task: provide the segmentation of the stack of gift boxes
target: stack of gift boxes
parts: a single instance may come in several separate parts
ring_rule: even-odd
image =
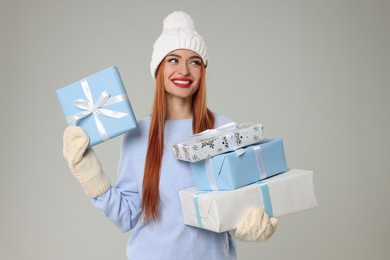
[[[288,169],[286,162],[282,139],[278,138],[270,139],[264,139],[262,124],[237,123],[233,122],[215,129],[208,130],[171,144],[174,158],[190,162],[195,186],[179,192],[184,218],[186,224],[218,232],[228,231],[237,228],[239,222],[248,209],[252,207],[262,207],[271,216],[278,217],[317,206],[313,185],[313,172],[305,170]],[[65,87],[57,90],[57,95],[64,113],[68,125],[80,125],[87,133],[90,140],[90,147],[122,134],[138,126],[130,103],[117,68],[112,66]]]
[[[190,162],[194,186],[179,192],[185,224],[217,232],[222,232],[236,229],[244,214],[252,207],[262,207],[270,216],[278,217],[318,206],[317,205],[313,185],[313,171],[290,169],[287,166],[282,138],[265,139],[263,133],[263,124],[238,123],[232,122],[216,129],[208,130],[184,140],[180,140],[171,144],[174,158]]]

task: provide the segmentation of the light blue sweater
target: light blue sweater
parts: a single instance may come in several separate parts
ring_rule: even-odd
[[[157,222],[151,221],[145,225],[141,215],[141,206],[142,184],[150,121],[149,116],[139,122],[139,128],[125,135],[119,164],[117,184],[109,189],[106,193],[93,200],[93,205],[102,210],[109,219],[118,226],[121,231],[126,232],[132,229],[127,248],[127,258],[134,260],[152,260],[156,259],[169,260],[213,259],[217,260],[236,259],[235,239],[228,233],[216,233],[198,228],[184,225],[179,196],[179,191],[185,188],[193,186],[193,182],[189,163],[175,159],[172,154],[169,144],[174,140],[182,139],[192,135],[192,119],[172,120],[165,120],[164,139],[164,149],[161,168],[159,192],[160,199],[159,218]],[[216,118],[215,127],[232,121],[215,113]]]

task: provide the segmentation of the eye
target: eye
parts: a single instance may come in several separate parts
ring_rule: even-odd
[[[198,66],[202,65],[202,61],[197,59],[195,60],[190,61],[190,64]]]
[[[171,63],[178,63],[179,62],[177,58],[170,58],[166,60],[168,61],[166,62]]]

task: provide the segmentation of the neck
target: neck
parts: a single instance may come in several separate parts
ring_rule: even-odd
[[[192,96],[191,96],[187,98],[181,98],[177,97],[167,94],[166,97],[167,106],[166,117],[167,120],[173,120],[191,118],[193,114],[192,105]]]

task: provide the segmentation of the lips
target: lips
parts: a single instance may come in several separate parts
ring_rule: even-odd
[[[191,79],[185,78],[175,78],[171,80],[174,85],[180,88],[186,88],[190,87],[193,81]]]

